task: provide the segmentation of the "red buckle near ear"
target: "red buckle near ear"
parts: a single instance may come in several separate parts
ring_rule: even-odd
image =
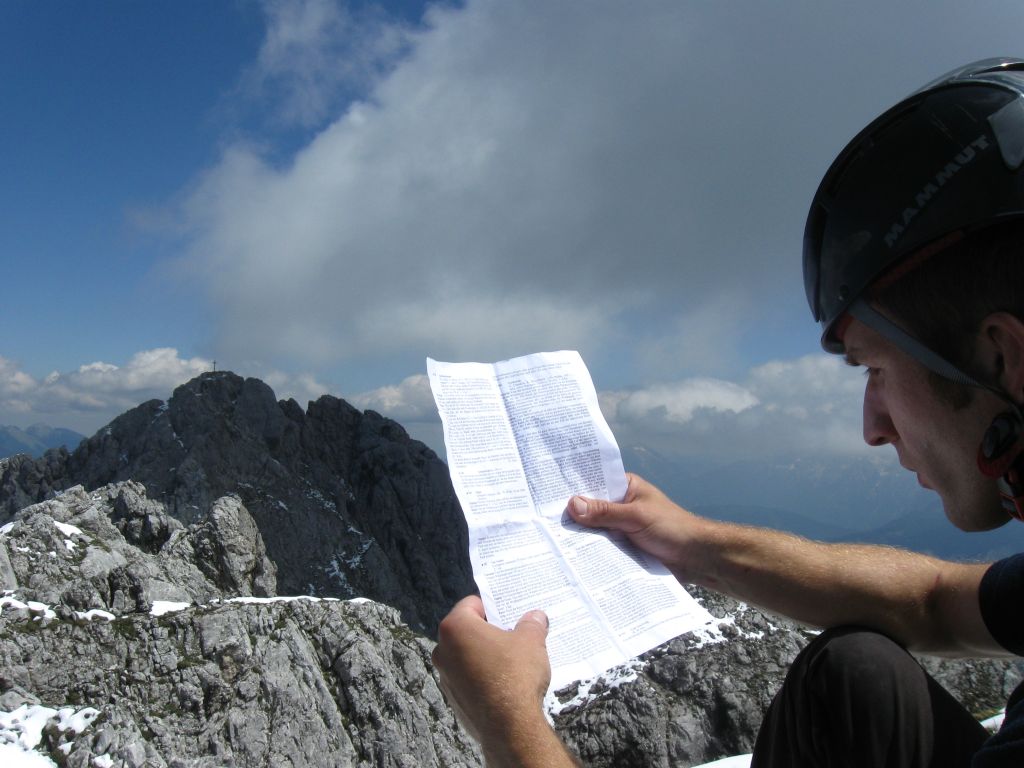
[[[1003,508],[1011,515],[1024,523],[1024,484],[1021,483],[1020,474],[1016,465],[1009,469],[999,480],[999,488],[1003,503]]]
[[[976,460],[978,468],[983,475],[994,479],[1007,477],[1014,469],[1016,461],[1021,455],[1021,451],[1011,452],[1006,452],[998,456],[993,460],[986,459],[982,447],[979,446]],[[1007,480],[1008,484],[1012,481]]]

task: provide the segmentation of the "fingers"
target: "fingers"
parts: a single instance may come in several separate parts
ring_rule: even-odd
[[[442,689],[457,709],[462,703],[478,701],[480,696],[495,700],[508,698],[502,687],[509,682],[500,674],[501,670],[517,670],[516,683],[523,691],[523,695],[512,699],[521,699],[527,694],[542,698],[550,679],[550,667],[546,650],[546,638],[548,631],[548,616],[541,610],[532,610],[522,614],[513,631],[507,631],[487,623],[483,615],[483,604],[478,596],[473,595],[459,601],[439,625],[438,642],[432,653],[433,663],[439,674]],[[463,713],[469,714],[464,706],[460,708]]]
[[[481,598],[477,595],[470,595],[457,602],[439,626],[439,645],[435,647],[434,656],[435,665],[444,661],[444,653],[439,651],[442,647],[459,646],[473,636],[499,633],[503,631],[487,623],[484,607]],[[526,612],[519,620],[514,631],[526,636],[538,638],[542,646],[545,642],[549,623],[547,615],[541,610],[536,609]]]
[[[486,616],[483,604],[481,598],[477,595],[473,594],[466,597],[457,602],[450,611],[450,614],[463,615],[467,616],[475,615],[482,619],[486,620]]]
[[[628,483],[627,490],[623,502],[628,503],[641,499],[656,497],[662,497],[663,493],[655,486],[640,476],[633,473],[626,473]]]
[[[506,753],[510,736],[518,733],[531,734],[546,727],[541,704],[550,682],[551,672],[545,644],[548,621],[544,611],[532,610],[522,615],[513,631],[506,631],[487,623],[483,616],[483,605],[478,596],[470,596],[458,602],[439,626],[439,641],[432,654],[442,692],[464,727],[482,745],[484,752],[499,755]]]
[[[441,622],[438,628],[439,637],[449,636],[458,637],[469,628],[482,623],[486,625],[486,618],[482,600],[476,595],[470,595],[457,602]]]
[[[626,473],[627,483],[627,490],[623,498],[624,503],[628,503],[636,498],[641,487],[647,484],[640,476],[633,473]]]

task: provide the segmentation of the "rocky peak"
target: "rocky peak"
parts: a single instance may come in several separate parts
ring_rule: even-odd
[[[130,479],[143,485],[151,499],[161,502],[170,517],[185,524],[205,519],[222,496],[236,495],[251,513],[277,571],[283,592],[342,597],[366,596],[397,607],[409,625],[432,633],[452,602],[473,590],[465,525],[445,466],[429,448],[411,439],[400,425],[371,411],[361,412],[339,398],[325,395],[303,410],[294,400],[278,401],[266,383],[227,372],[203,374],[176,389],[168,401],[151,400],[123,414],[72,451],[51,451],[38,460],[23,456],[0,460],[0,523],[28,504],[40,502],[78,484],[88,491]]]

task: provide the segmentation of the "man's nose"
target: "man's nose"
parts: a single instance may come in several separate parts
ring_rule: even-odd
[[[881,446],[894,442],[898,436],[885,402],[884,396],[869,381],[865,389],[863,408],[863,434],[865,442],[872,446]]]

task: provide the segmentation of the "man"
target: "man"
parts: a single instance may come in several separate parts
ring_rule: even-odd
[[[1024,510],[1024,202],[1024,61],[999,59],[973,63],[930,84],[879,117],[853,140],[830,167],[813,201],[805,234],[804,277],[812,312],[823,328],[823,347],[866,369],[863,434],[869,445],[893,445],[903,466],[941,497],[947,518],[962,530],[986,530],[1003,524]],[[906,650],[943,655],[1024,655],[1024,554],[993,565],[952,563],[900,550],[867,546],[820,544],[782,533],[703,520],[679,507],[645,481],[632,475],[622,504],[573,497],[567,509],[582,525],[621,530],[638,546],[663,561],[680,582],[702,585],[824,630],[798,657],[767,714],[755,748],[753,766],[1024,766],[1024,686],[1013,693],[1001,731],[993,738],[918,666]],[[450,701],[493,765],[566,766],[577,764],[544,720],[540,704],[549,679],[544,613],[532,611],[509,633],[487,624],[478,597],[461,600],[443,622],[434,658]]]

